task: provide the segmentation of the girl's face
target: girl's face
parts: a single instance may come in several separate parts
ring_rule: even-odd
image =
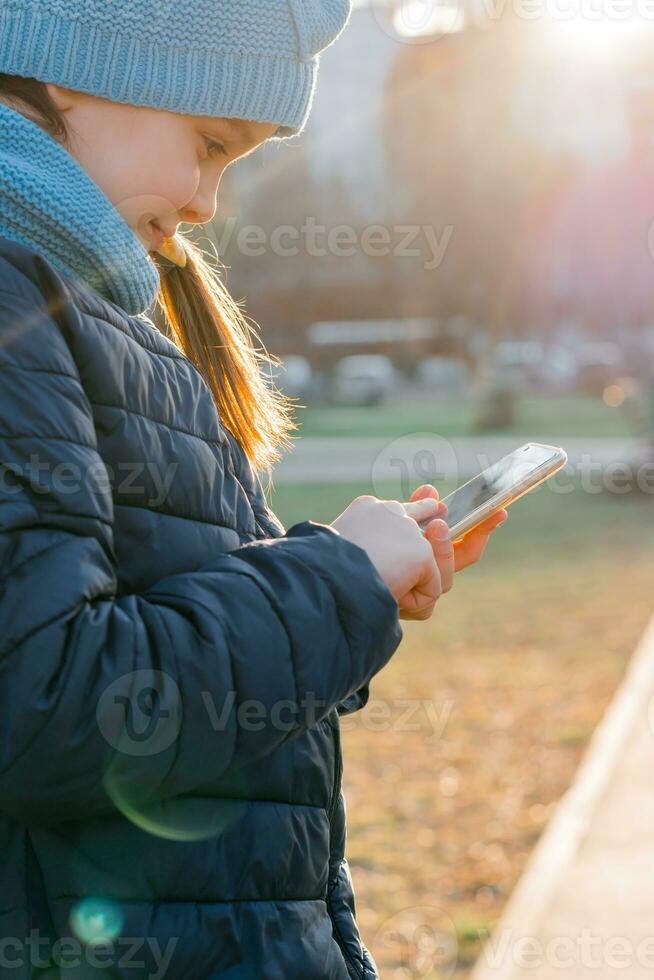
[[[47,83],[49,94],[65,116],[69,134],[67,149],[102,190],[137,235],[146,249],[155,248],[156,234],[149,223],[155,221],[167,237],[173,235],[181,222],[204,224],[215,215],[218,185],[225,169],[237,159],[250,153],[273,134],[278,125],[240,119],[185,115],[146,107],[126,105]]]

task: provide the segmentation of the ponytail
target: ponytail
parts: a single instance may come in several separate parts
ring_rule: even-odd
[[[292,417],[293,403],[264,379],[259,363],[278,364],[263,348],[254,345],[260,342],[255,326],[245,315],[229,293],[220,276],[217,255],[214,266],[202,250],[188,239],[178,234],[186,253],[186,266],[179,267],[151,253],[160,270],[161,286],[157,302],[160,328],[199,369],[211,390],[222,422],[237,439],[256,468],[266,470],[269,478],[272,464],[280,458],[279,446],[291,447],[290,432],[298,428]]]

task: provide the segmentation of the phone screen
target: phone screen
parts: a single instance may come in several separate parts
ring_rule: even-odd
[[[544,447],[533,446],[516,450],[492,465],[470,481],[463,485],[443,499],[449,508],[446,519],[449,526],[453,527],[496,495],[509,490],[522,480],[525,476],[552,457],[552,451]]]

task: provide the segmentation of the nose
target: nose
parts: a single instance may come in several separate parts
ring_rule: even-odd
[[[215,215],[217,207],[217,194],[222,172],[217,179],[213,178],[201,182],[195,195],[183,211],[181,221],[193,224],[204,224],[212,220]]]
[[[212,209],[196,207],[195,209],[190,207],[183,210],[181,220],[182,222],[192,224],[205,224],[212,220],[215,214],[216,209],[214,206]]]

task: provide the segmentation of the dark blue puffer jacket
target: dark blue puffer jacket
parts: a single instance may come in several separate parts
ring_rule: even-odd
[[[347,863],[338,717],[365,705],[370,680],[388,661],[403,637],[396,602],[364,551],[325,525],[305,520],[286,531],[266,505],[261,485],[237,442],[221,425],[209,389],[194,365],[144,316],[134,316],[61,275],[38,253],[0,238],[0,852],[0,976],[270,980],[344,980],[377,976],[359,936]]]

